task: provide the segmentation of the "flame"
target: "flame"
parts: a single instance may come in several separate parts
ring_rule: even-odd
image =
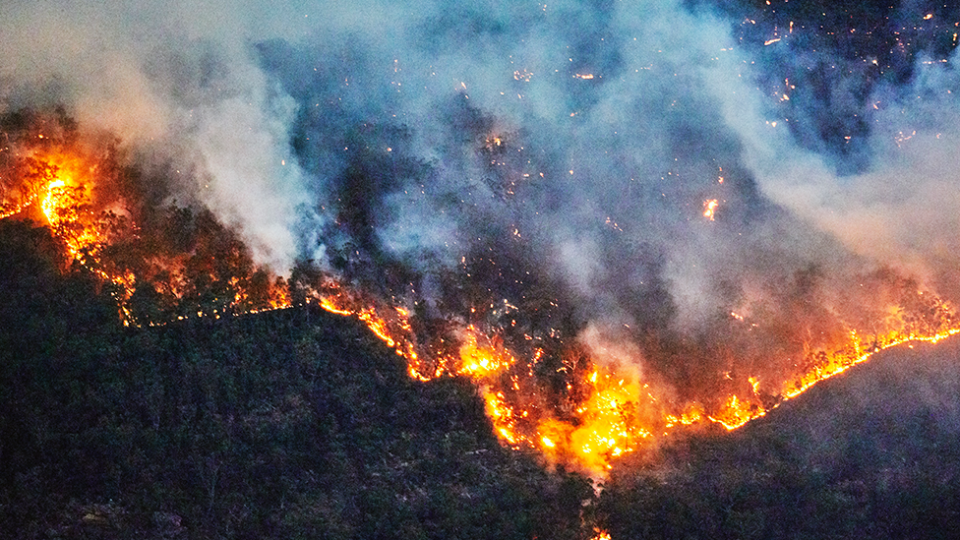
[[[885,338],[877,340],[877,344],[871,349],[865,352],[860,350],[860,340],[855,332],[851,332],[851,341],[849,345],[856,351],[852,355],[849,350],[841,350],[824,357],[822,361],[812,366],[805,372],[798,375],[796,379],[784,383],[781,392],[784,401],[774,404],[770,409],[765,409],[759,404],[746,401],[735,395],[730,396],[718,414],[708,417],[711,421],[721,424],[728,430],[734,430],[757,418],[764,416],[771,410],[788,400],[796,398],[815,385],[845,372],[856,365],[866,362],[875,354],[887,349],[912,342],[924,342],[934,344],[960,332],[960,328],[954,327],[929,335],[889,333]],[[756,394],[759,385],[755,378],[751,377],[750,382]]]
[[[723,406],[717,414],[708,417],[710,421],[720,424],[730,431],[742,426],[751,420],[757,418],[766,414],[766,411],[760,408],[755,404],[743,401],[734,394],[728,398]]]
[[[102,243],[101,236],[89,214],[91,179],[85,178],[84,169],[78,158],[61,154],[37,156],[42,165],[38,176],[36,190],[44,194],[40,201],[40,208],[50,226],[66,243],[72,258],[79,258],[81,250],[93,248]]]
[[[444,376],[469,378],[477,387],[497,438],[508,447],[539,452],[549,462],[574,467],[600,477],[608,473],[617,459],[652,445],[661,437],[715,423],[733,431],[798,396],[817,383],[844,372],[882,350],[909,342],[936,342],[960,332],[952,306],[920,291],[914,291],[920,303],[909,309],[894,304],[874,323],[884,330],[868,335],[841,323],[831,343],[810,343],[804,360],[798,362],[792,371],[774,374],[758,371],[742,375],[730,370],[712,395],[680,398],[653,388],[654,383],[625,366],[606,363],[587,355],[579,361],[565,361],[547,370],[563,383],[550,388],[542,382],[547,358],[563,357],[565,345],[549,347],[543,339],[526,335],[527,348],[517,349],[517,338],[510,342],[504,328],[481,317],[486,310],[476,305],[465,318],[448,321],[453,329],[441,336],[418,334],[419,322],[400,298],[383,299],[324,274],[305,299],[336,315],[355,318],[406,362],[409,377],[424,382]],[[120,316],[124,323],[135,323],[126,305],[138,280],[146,279],[108,261],[105,249],[112,242],[107,228],[98,218],[96,209],[104,207],[92,188],[100,180],[97,164],[80,152],[43,150],[30,153],[37,167],[16,191],[5,187],[8,198],[0,202],[0,219],[32,211],[44,219],[63,244],[70,257],[105,281],[117,285]],[[165,258],[154,262],[171,276],[154,287],[180,299],[190,287],[184,272],[186,256],[176,255]],[[249,311],[291,307],[291,292],[281,278],[269,287],[260,307]],[[248,306],[249,292],[237,276],[231,276],[223,305],[231,307]],[[728,322],[738,328],[754,329],[748,305],[729,312]],[[712,221],[719,204],[717,198],[704,201],[704,217]],[[225,312],[218,308],[206,313],[203,308],[175,318],[219,316]],[[505,301],[497,313],[520,309]],[[487,141],[493,148],[503,143],[495,134]],[[910,321],[927,316],[926,326]]]
[[[396,347],[397,342],[389,335],[386,321],[378,317],[375,311],[371,308],[367,308],[360,311],[358,315],[358,319],[365,323],[372,332],[386,343],[388,347],[392,348]]]
[[[353,314],[353,312],[347,309],[343,309],[333,302],[331,298],[325,297],[320,300],[320,306],[329,312],[340,315],[345,316],[349,316]]]
[[[6,219],[19,214],[34,204],[37,198],[37,192],[33,192],[29,194],[22,200],[14,202],[12,201],[3,201],[3,204],[0,204],[0,220]]]
[[[672,414],[666,414],[665,417],[666,422],[664,427],[668,429],[680,425],[688,426],[696,424],[702,421],[704,417],[702,409],[696,404],[689,404],[687,409],[678,415]]]
[[[960,328],[952,322],[952,309],[944,303],[932,300],[940,311],[938,323],[946,327],[932,334],[894,331],[868,340],[853,330],[831,352],[823,351],[813,357],[817,359],[794,374],[784,376],[781,383],[771,380],[761,381],[759,376],[746,377],[743,393],[731,393],[713,406],[701,401],[674,403],[658,398],[636,374],[632,375],[622,367],[593,362],[593,368],[568,377],[567,389],[580,388],[582,396],[574,400],[576,406],[562,414],[548,406],[538,394],[534,369],[541,360],[543,349],[537,349],[533,357],[524,360],[505,347],[495,328],[485,332],[475,325],[468,325],[461,330],[458,356],[453,356],[416,345],[406,308],[390,306],[331,282],[327,286],[327,295],[319,298],[319,305],[331,313],[357,318],[388,346],[407,359],[409,376],[424,382],[442,376],[467,376],[478,386],[495,434],[508,448],[537,450],[549,461],[575,467],[602,478],[611,468],[613,461],[653,443],[660,436],[668,436],[673,429],[692,429],[705,423],[716,423],[728,430],[735,430],[804,392],[817,383],[844,372],[882,350],[912,341],[936,342],[959,332]],[[780,399],[765,404],[762,396],[764,387]],[[746,317],[731,311],[731,317],[738,322],[746,322]],[[728,372],[727,380],[737,385],[737,379]],[[864,350],[865,340],[873,344]]]
[[[621,379],[613,382],[616,378],[608,374],[600,378],[600,382],[593,382],[594,389],[589,398],[577,411],[580,425],[570,434],[569,441],[578,461],[594,471],[600,471],[611,468],[608,460],[635,451],[643,439],[650,437],[651,433],[631,420],[631,414],[635,408],[632,404],[639,398],[639,389]]]
[[[286,309],[292,306],[290,294],[285,282],[281,279],[277,282],[275,282],[274,286],[269,289],[270,294],[269,303],[270,309]]]
[[[505,403],[505,398],[502,392],[496,393],[486,393],[484,397],[487,413],[494,427],[494,430],[498,437],[510,445],[515,446],[526,439],[516,433],[516,417],[513,408]]]
[[[516,359],[504,350],[496,350],[490,347],[479,347],[478,342],[479,336],[475,327],[471,326],[467,328],[466,338],[460,349],[460,355],[461,363],[457,371],[460,374],[468,375],[475,379],[481,379],[497,373],[516,363]]]
[[[31,171],[22,178],[19,192],[28,194],[15,203],[4,199],[0,219],[9,218],[28,211],[34,205],[56,236],[62,241],[71,260],[77,262],[105,282],[112,283],[117,286],[118,309],[122,320],[127,325],[131,323],[130,312],[125,304],[132,294],[136,280],[133,273],[119,269],[108,269],[102,262],[102,249],[107,243],[106,235],[93,210],[93,187],[97,179],[97,163],[79,152],[63,148],[50,149],[38,149],[28,152],[25,161],[31,163]]]
[[[703,216],[709,220],[714,222],[715,215],[715,211],[718,207],[719,203],[717,199],[712,199],[704,201],[704,207]]]
[[[12,151],[4,184],[0,186],[2,218],[27,219],[45,222],[63,247],[69,262],[93,274],[103,283],[113,285],[109,292],[117,302],[120,318],[125,325],[165,324],[158,320],[137,321],[129,303],[138,283],[150,285],[159,295],[181,301],[191,290],[190,264],[194,276],[203,274],[205,279],[223,284],[212,303],[190,313],[171,314],[169,320],[182,320],[189,317],[221,317],[227,309],[237,312],[252,312],[289,307],[291,303],[285,280],[260,282],[261,292],[255,301],[251,297],[247,277],[212,269],[223,261],[216,261],[221,255],[216,249],[226,247],[227,258],[236,257],[242,262],[242,244],[230,244],[230,235],[215,236],[224,229],[212,228],[211,236],[200,241],[206,248],[190,248],[205,252],[191,262],[192,252],[148,254],[145,260],[130,266],[130,254],[139,252],[139,230],[116,183],[119,167],[108,152],[47,137],[40,143],[22,143]],[[117,241],[124,242],[122,260],[115,256],[122,251],[111,249]]]

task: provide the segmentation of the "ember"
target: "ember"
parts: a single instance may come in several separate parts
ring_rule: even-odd
[[[432,349],[437,336],[417,336],[409,310],[338,282],[333,276],[321,276],[305,299],[335,314],[357,318],[389,347],[407,360],[410,377],[424,381],[443,376],[465,376],[473,380],[481,390],[496,433],[507,446],[541,451],[548,460],[602,475],[618,457],[629,454],[678,428],[689,429],[711,421],[734,430],[823,380],[843,372],[881,350],[913,340],[935,342],[960,331],[952,322],[954,313],[948,304],[926,295],[936,315],[929,327],[937,330],[928,334],[906,327],[871,336],[861,336],[855,329],[846,332],[847,340],[811,355],[811,361],[798,370],[775,376],[766,373],[763,386],[757,376],[745,377],[747,392],[682,400],[668,400],[639,375],[591,357],[584,358],[579,368],[568,365],[560,369],[562,402],[552,402],[538,374],[547,350],[557,351],[554,339],[525,335],[523,342],[540,343],[528,358],[510,349],[511,339],[506,332],[511,327],[467,324],[449,336],[459,349]],[[110,243],[96,214],[93,196],[98,167],[77,156],[33,153],[31,174],[25,175],[19,192],[39,194],[12,205],[19,210],[6,217],[23,214],[33,203],[38,205],[47,223],[63,242],[68,254],[104,280],[119,286],[118,304],[124,323],[136,323],[128,304],[139,277],[106,258]],[[246,308],[250,311],[290,307],[290,298],[282,282],[260,308]],[[224,301],[226,306],[240,307],[249,293],[241,289],[237,276],[230,278],[234,296]],[[717,200],[706,201],[704,216],[712,219]],[[219,317],[223,310],[198,311],[195,316],[213,315]],[[745,323],[747,317],[732,312],[733,321]],[[506,302],[504,314],[520,309]],[[176,294],[181,297],[190,286],[184,283]],[[177,265],[175,258],[165,264]]]
[[[4,77],[3,146],[0,150],[0,219],[30,219],[54,231],[73,270],[88,272],[113,292],[124,324],[147,326],[194,318],[216,318],[309,304],[358,321],[405,362],[409,376],[419,381],[455,376],[476,384],[497,435],[506,446],[539,453],[550,463],[603,476],[621,457],[700,429],[735,429],[887,348],[916,340],[935,341],[958,332],[955,232],[960,227],[950,157],[956,155],[956,24],[949,10],[886,12],[900,28],[874,43],[865,37],[894,27],[886,20],[849,28],[854,17],[778,4],[749,10],[718,4],[700,12],[681,2],[639,2],[613,4],[608,13],[517,3],[505,11],[461,8],[397,14],[391,32],[364,31],[363,23],[306,18],[299,36],[242,36],[248,48],[203,33],[219,25],[186,25],[197,39],[172,40],[163,32],[150,36],[153,51],[116,73],[108,61],[36,77],[20,65]],[[28,65],[61,65],[62,48],[23,41]],[[46,112],[12,111],[21,81],[24,103],[47,107],[54,93],[64,108]],[[140,54],[125,26],[116,32],[130,41],[109,51],[123,59]],[[74,55],[79,64],[103,57],[102,50],[85,48]],[[334,45],[318,48],[302,37],[324,34]],[[208,54],[191,48],[207,39]]]

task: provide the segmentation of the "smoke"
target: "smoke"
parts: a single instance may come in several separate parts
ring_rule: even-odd
[[[242,1],[164,3],[134,2],[118,7],[80,1],[5,5],[0,30],[0,108],[63,106],[84,126],[115,134],[146,165],[161,164],[183,172],[179,187],[244,234],[259,261],[285,272],[298,257],[415,304],[429,314],[452,312],[469,319],[472,308],[497,323],[506,303],[525,315],[517,334],[563,332],[619,361],[630,354],[676,385],[690,370],[677,368],[689,352],[714,375],[731,367],[716,345],[737,321],[757,320],[723,346],[742,347],[745,371],[763,369],[763,350],[799,354],[803,340],[828,340],[830,322],[870,319],[860,304],[879,293],[858,288],[889,266],[955,298],[960,289],[947,275],[957,267],[957,75],[951,14],[941,8],[930,19],[918,3],[886,8],[884,19],[831,7],[717,5],[669,0],[445,3],[327,2],[305,5]],[[805,337],[785,336],[800,317]],[[684,344],[667,355],[663,339]],[[717,201],[713,216],[704,215],[707,201]]]
[[[918,51],[907,75],[903,60],[871,56],[869,44],[861,44],[853,58],[832,57],[800,48],[789,40],[767,57],[781,61],[793,53],[803,60],[785,63],[777,71],[796,73],[799,66],[832,64],[829,71],[844,71],[825,91],[830,94],[816,98],[793,87],[795,83],[780,83],[778,90],[790,99],[765,100],[761,89],[748,83],[727,84],[725,92],[718,93],[729,125],[736,130],[744,144],[743,158],[765,197],[842,243],[848,251],[919,277],[926,283],[956,298],[956,283],[952,275],[957,265],[952,232],[959,226],[954,208],[957,202],[956,173],[949,160],[957,151],[957,53],[950,47],[937,46],[937,38],[954,33],[956,16],[915,9],[904,15],[899,31],[913,31],[897,38],[891,51],[876,51],[889,57],[908,39],[916,39]],[[825,115],[832,113],[838,116],[826,126]],[[809,131],[820,130],[820,137],[811,137]],[[871,48],[883,48],[882,40]],[[750,80],[763,79],[755,73]],[[832,145],[823,139],[836,139]],[[784,101],[798,105],[783,106]]]
[[[257,258],[284,271],[295,254],[294,217],[298,206],[307,200],[300,171],[288,145],[289,129],[297,107],[259,67],[250,42],[271,37],[282,19],[293,20],[294,12],[244,4],[133,2],[114,7],[81,0],[64,2],[5,2],[0,41],[0,107],[5,110],[62,106],[86,129],[110,132],[139,155],[143,166],[160,165],[183,171],[191,179],[178,187],[182,198],[197,198],[245,233]],[[296,30],[296,23],[285,27]]]

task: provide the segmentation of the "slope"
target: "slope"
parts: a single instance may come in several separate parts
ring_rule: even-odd
[[[820,385],[734,433],[698,434],[661,449],[662,461],[618,474],[608,485],[599,505],[614,538],[952,538],[960,519],[960,340],[953,338],[937,345],[915,344],[882,352],[869,362]]]
[[[218,320],[203,318],[138,330],[121,326],[108,290],[78,268],[61,275],[49,253],[50,232],[20,223],[0,223],[0,537],[17,538],[580,538],[588,533],[581,516],[581,502],[594,496],[588,480],[576,475],[544,472],[530,456],[505,450],[495,440],[481,403],[469,382],[450,378],[423,384],[408,378],[402,360],[359,324],[312,309],[292,309]]]

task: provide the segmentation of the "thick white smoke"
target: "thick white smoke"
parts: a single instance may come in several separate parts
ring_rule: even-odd
[[[744,161],[757,180],[761,191],[771,200],[842,243],[851,252],[917,277],[929,286],[953,295],[958,290],[953,273],[959,264],[956,233],[960,228],[960,217],[955,210],[959,203],[957,156],[960,152],[957,93],[960,89],[960,79],[956,71],[957,53],[946,59],[920,55],[911,81],[903,85],[881,84],[864,100],[867,104],[863,113],[870,121],[871,131],[864,136],[847,136],[848,142],[866,148],[872,157],[870,163],[854,174],[838,174],[829,157],[802,147],[789,131],[789,126],[755,86],[726,77],[717,85],[727,121],[738,133],[744,144]],[[755,74],[755,67],[741,71]]]
[[[140,159],[170,164],[183,173],[182,189],[243,233],[258,260],[286,272],[298,255],[393,286],[392,279],[424,297],[443,293],[442,273],[459,271],[493,299],[517,303],[543,297],[569,306],[575,328],[617,328],[617,342],[659,331],[697,332],[735,310],[741,315],[770,313],[784,285],[810,275],[836,294],[865,272],[888,265],[943,287],[945,271],[957,265],[957,58],[920,57],[911,80],[881,79],[859,96],[854,61],[828,58],[809,42],[818,29],[769,25],[776,38],[769,47],[736,37],[744,25],[762,26],[710,7],[671,0],[520,2],[314,2],[128,2],[118,6],[77,0],[65,2],[7,2],[0,18],[0,109],[63,105],[83,126],[115,134]],[[857,119],[847,140],[841,126],[823,131],[822,93]],[[826,90],[806,88],[793,74],[823,71]],[[715,216],[704,216],[706,201],[716,201]]]
[[[85,1],[27,2],[5,2],[0,24],[0,109],[62,107],[86,129],[105,131],[119,138],[122,145],[144,156],[151,155],[178,170],[189,171],[192,181],[179,187],[183,196],[195,196],[245,235],[257,259],[286,272],[295,254],[294,217],[299,204],[306,202],[302,174],[288,146],[289,128],[298,107],[257,64],[253,43],[278,35],[305,35],[308,26],[300,22],[307,14],[295,9],[242,2],[164,3],[130,2],[114,5]]]

